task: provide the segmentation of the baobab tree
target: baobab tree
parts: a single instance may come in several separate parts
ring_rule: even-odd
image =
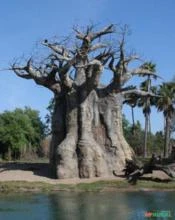
[[[129,70],[128,64],[138,58],[136,55],[126,56],[124,48],[125,42],[124,33],[115,50],[109,43],[105,43],[107,36],[116,33],[114,29],[114,25],[110,25],[96,32],[93,27],[87,27],[85,31],[81,31],[74,27],[75,34],[75,38],[78,42],[72,48],[68,48],[64,45],[60,43],[53,43],[48,40],[44,40],[42,44],[50,49],[51,53],[47,58],[45,63],[40,66],[36,66],[34,61],[31,57],[24,66],[14,63],[11,68],[15,72],[17,76],[27,79],[33,79],[36,83],[45,87],[52,91],[54,95],[55,104],[52,121],[52,137],[50,155],[50,164],[57,178],[77,178],[75,177],[85,178],[105,176],[113,176],[113,169],[117,172],[124,168],[126,158],[131,159],[134,155],[133,151],[128,144],[123,136],[122,123],[122,113],[121,113],[123,101],[126,94],[133,93],[141,95],[150,95],[149,92],[142,91],[128,87],[124,87],[125,84],[132,76],[151,71],[140,68]],[[113,74],[111,82],[107,85],[101,85],[100,80],[101,76],[104,71],[104,68],[108,68]]]

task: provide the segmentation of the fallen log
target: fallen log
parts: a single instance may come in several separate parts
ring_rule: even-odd
[[[153,154],[151,159],[147,162],[144,164],[139,166],[136,161],[126,159],[126,163],[124,171],[124,176],[129,180],[127,181],[133,184],[136,184],[137,180],[142,178],[143,180],[145,174],[152,174],[154,170],[155,171],[161,171],[161,172],[157,172],[157,176],[156,177],[152,176],[152,178],[150,177],[148,178],[154,181],[156,180],[163,181],[171,181],[173,177],[174,179],[175,177],[175,163],[168,164],[166,165],[162,165],[161,158],[159,157],[157,157]],[[116,176],[117,176],[116,172],[114,170],[113,174]],[[162,173],[162,174],[159,179],[158,173],[159,174]],[[167,175],[163,175],[163,173],[165,174]],[[161,177],[164,176],[164,178]],[[168,174],[168,178],[167,176]]]

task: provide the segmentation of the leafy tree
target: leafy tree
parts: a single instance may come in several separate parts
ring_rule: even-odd
[[[0,154],[1,152],[3,158],[8,157],[9,160],[12,157],[14,160],[23,156],[28,152],[35,152],[39,149],[40,141],[44,134],[44,126],[39,116],[39,112],[30,108],[26,107],[24,110],[18,108],[13,111],[5,111],[4,113],[0,114]]]
[[[143,154],[143,147],[144,131],[141,126],[140,122],[138,120],[135,124],[135,130],[134,135],[132,131],[132,126],[128,120],[127,120],[125,115],[123,115],[123,127],[124,135],[126,139],[129,144],[134,150],[137,156],[142,156]],[[149,138],[147,144],[147,148],[148,156],[152,155],[152,153],[156,153],[157,155],[161,155],[162,153],[164,142],[164,138],[162,130],[155,133],[157,134],[154,134],[150,132]]]
[[[163,155],[162,154],[164,147],[164,136],[162,131],[160,131],[156,132],[156,134],[154,136],[154,137],[153,149],[151,150],[156,151],[159,155]]]
[[[136,155],[141,156],[139,155],[143,155],[143,149],[142,145],[143,145],[144,132],[139,121],[138,120],[135,124],[134,133],[133,132],[133,127],[130,123],[126,118],[124,114],[123,119],[123,127],[124,135],[126,139],[129,144],[133,149],[136,154]]]

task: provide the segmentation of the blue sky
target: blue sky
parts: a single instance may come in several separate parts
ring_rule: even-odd
[[[128,24],[132,30],[132,34],[128,39],[128,48],[134,49],[146,59],[151,60],[157,64],[157,69],[160,74],[166,81],[171,80],[175,72],[175,48],[174,44],[175,34],[174,24],[175,18],[175,1],[173,0],[111,0],[58,0],[17,0],[13,1],[9,0],[1,0],[0,11],[1,18],[0,23],[0,69],[7,68],[12,61],[16,58],[29,55],[35,52],[36,45],[43,39],[55,36],[65,36],[72,32],[72,26],[77,24],[80,26],[86,25],[92,22],[101,26],[111,23],[118,24]],[[11,110],[17,107],[29,106],[40,111],[43,118],[46,113],[46,107],[52,95],[47,89],[37,86],[32,81],[24,80],[15,76],[12,72],[4,71],[0,73],[0,112],[7,110]],[[164,124],[160,114],[153,110],[152,121],[153,131],[160,130]],[[136,118],[144,122],[143,116],[141,110],[136,112]],[[130,109],[124,107],[124,111],[130,119]]]

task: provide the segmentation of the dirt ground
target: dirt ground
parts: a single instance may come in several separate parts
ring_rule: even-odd
[[[77,178],[73,179],[54,179],[50,176],[49,171],[49,164],[45,163],[26,163],[14,162],[11,162],[7,163],[0,163],[0,181],[18,181],[37,182],[44,182],[52,184],[57,184],[61,183],[66,184],[88,183],[90,183],[102,180],[123,180],[123,178],[121,177],[105,177],[101,178],[101,177],[86,179],[81,179]]]

